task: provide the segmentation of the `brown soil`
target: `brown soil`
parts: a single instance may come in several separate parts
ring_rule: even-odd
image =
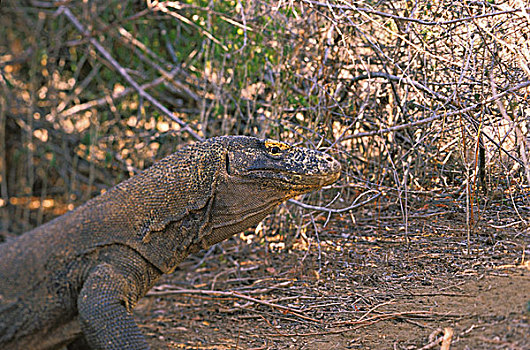
[[[173,274],[167,277],[137,306],[136,316],[154,349],[440,349],[444,335],[449,349],[530,349],[530,266],[527,257],[530,241],[528,230],[516,222],[515,213],[498,209],[488,218],[485,214],[472,233],[468,252],[464,215],[455,210],[439,213],[417,212],[410,215],[408,233],[404,229],[399,214],[368,220],[358,219],[354,226],[350,216],[337,217],[323,229],[324,217],[317,219],[318,235],[309,232],[288,242],[290,249],[274,249],[282,237],[266,237],[266,244],[245,243],[239,238],[229,240],[207,254],[190,258]],[[200,290],[222,291],[222,295],[204,292]]]

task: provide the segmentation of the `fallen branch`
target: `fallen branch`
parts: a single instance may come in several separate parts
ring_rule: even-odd
[[[427,344],[419,349],[417,350],[426,350],[431,349],[438,346],[438,345],[441,341],[442,343],[443,337],[440,337],[436,339]]]
[[[392,319],[401,318],[404,316],[409,315],[419,316],[426,315],[430,315],[431,313],[427,311],[413,311],[409,312],[396,313],[388,314],[384,314],[372,317],[363,321],[350,321],[340,322],[340,325],[357,325],[354,327],[343,329],[338,329],[326,331],[303,333],[291,333],[287,334],[283,333],[277,334],[265,334],[265,336],[274,337],[295,337],[318,336],[332,334],[338,334],[347,332],[351,331],[383,321]]]
[[[385,313],[373,316],[369,318],[364,319],[343,321],[333,323],[333,325],[339,326],[350,325],[354,325],[363,324],[367,322],[370,323],[374,321],[400,318],[404,318],[405,316],[416,317],[429,317],[433,316],[433,313],[429,311],[405,311],[403,312]],[[385,304],[387,303],[382,303]]]
[[[448,327],[444,328],[444,334],[441,345],[440,350],[449,350],[450,348],[451,343],[453,335],[454,332],[452,328]]]
[[[429,343],[418,350],[427,350],[437,346],[443,340],[443,336],[438,336],[444,331],[440,328],[438,328],[432,332],[429,336],[428,339]]]
[[[254,298],[247,295],[241,294],[237,292],[231,291],[227,291],[199,290],[181,289],[176,290],[154,290],[147,293],[147,296],[153,296],[176,295],[202,295],[218,297],[229,297],[236,298],[267,306],[287,312],[305,320],[311,321],[320,324],[322,323],[322,321],[306,316],[302,314],[296,310],[282,305],[272,303],[267,301]]]

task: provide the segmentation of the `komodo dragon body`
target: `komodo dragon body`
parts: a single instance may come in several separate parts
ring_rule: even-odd
[[[144,296],[162,274],[172,272],[187,255],[212,245],[257,224],[279,204],[289,198],[318,189],[337,180],[340,172],[340,164],[326,154],[308,149],[292,147],[284,143],[241,136],[227,136],[214,138],[187,147],[161,160],[145,171],[123,182],[74,210],[12,240],[0,245],[0,349],[60,349],[66,346],[70,349],[149,349],[148,344],[132,317],[131,311],[139,299]]]

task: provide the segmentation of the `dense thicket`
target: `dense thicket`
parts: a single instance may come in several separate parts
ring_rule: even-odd
[[[330,208],[344,208],[365,201],[373,206],[398,205],[405,222],[408,210],[423,205],[423,200],[460,200],[466,204],[470,226],[479,219],[476,208],[491,205],[529,206],[525,191],[530,183],[529,153],[530,77],[530,11],[525,1],[326,1],[116,1],[2,1],[0,8],[0,205],[3,232],[19,233],[62,213],[129,176],[186,143],[216,135],[243,134],[268,137],[329,151],[341,160],[345,168],[340,182],[333,188],[303,201],[322,207],[335,198]],[[281,209],[290,213],[267,225],[283,225],[291,221],[297,223],[305,211],[291,206]]]

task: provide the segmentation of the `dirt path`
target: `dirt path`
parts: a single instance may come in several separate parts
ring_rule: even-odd
[[[450,327],[454,333],[451,344],[451,349],[530,349],[530,309],[530,273],[528,269],[521,268],[517,269],[503,270],[491,275],[485,275],[480,278],[458,283],[453,292],[442,290],[445,286],[437,286],[414,291],[412,296],[397,300],[389,309],[406,311],[423,310],[430,310],[439,317],[432,320],[422,320],[404,319],[381,323],[360,331],[360,348],[369,348],[373,349],[394,347],[411,349],[420,348],[430,343],[429,336],[434,340],[441,338],[446,327]],[[433,349],[439,349],[441,345],[437,344]]]
[[[285,241],[285,237],[267,237],[268,245],[252,243],[248,245],[239,240],[230,240],[208,255],[190,259],[174,274],[165,278],[151,295],[142,300],[136,310],[138,320],[155,349],[324,349],[440,349],[441,341],[448,327],[453,331],[449,349],[530,349],[530,264],[522,262],[522,251],[530,246],[529,235],[515,231],[481,230],[482,234],[474,238],[471,254],[467,254],[460,221],[451,218],[436,220],[417,220],[410,228],[408,242],[401,229],[389,220],[388,225],[347,227],[339,222],[319,233],[320,244],[311,244],[300,238],[293,240],[291,250],[272,251],[275,242]],[[182,293],[181,289],[221,291],[239,293],[228,295],[200,295],[195,292]]]

